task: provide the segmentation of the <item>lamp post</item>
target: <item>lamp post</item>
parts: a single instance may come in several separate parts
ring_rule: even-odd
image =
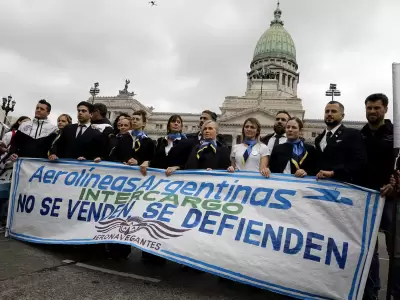
[[[330,87],[330,89],[326,91],[326,96],[332,97],[332,101],[334,101],[334,97],[337,96],[341,96],[341,92],[340,91],[336,89],[337,85],[338,84],[332,84],[331,82]]]
[[[261,96],[262,98],[263,87],[263,83],[264,79],[268,79],[268,75],[269,76],[271,72],[267,67],[263,66],[263,67],[257,70],[257,74],[261,79]]]
[[[90,90],[90,94],[92,95],[92,104],[94,104],[94,100],[96,95],[99,94],[100,90],[98,87],[99,87],[99,83],[97,82],[95,83],[94,84],[94,88],[93,86]]]
[[[12,99],[12,97],[11,95],[6,98],[3,98],[2,100],[3,102],[1,108],[5,113],[2,129],[1,133],[1,137],[3,137],[4,133],[4,130],[7,119],[7,116],[9,112],[13,112],[15,107],[16,101]]]

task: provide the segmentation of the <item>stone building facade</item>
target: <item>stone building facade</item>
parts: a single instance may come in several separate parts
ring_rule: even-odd
[[[292,38],[285,28],[281,18],[282,12],[278,4],[269,28],[260,38],[255,48],[253,58],[250,64],[250,70],[247,74],[247,87],[244,96],[227,96],[221,105],[218,119],[219,127],[219,133],[224,135],[226,140],[230,146],[240,142],[241,129],[244,121],[249,117],[256,117],[262,125],[262,135],[273,132],[276,112],[280,110],[286,110],[292,115],[304,120],[304,129],[303,136],[307,142],[313,142],[315,137],[325,129],[324,120],[304,119],[304,111],[302,101],[298,96],[297,92],[300,76],[296,59],[296,49]],[[154,112],[154,108],[145,106],[134,97],[135,93],[129,93],[125,84],[125,89],[120,91],[116,97],[97,97],[94,101],[106,104],[109,109],[109,119],[114,120],[117,115],[122,112],[130,114],[139,109],[145,110],[150,116],[145,130],[150,137],[155,138],[166,135],[166,128],[168,119],[174,112]],[[200,114],[193,114],[181,112],[180,114],[184,121],[184,133],[197,132]],[[360,129],[365,122],[343,122],[346,126]]]

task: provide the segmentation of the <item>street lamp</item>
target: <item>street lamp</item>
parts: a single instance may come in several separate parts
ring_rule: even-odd
[[[264,79],[268,79],[269,76],[271,72],[267,67],[263,66],[263,67],[257,70],[257,74],[261,79],[262,80],[261,83],[261,94],[262,96],[263,88],[263,83]]]
[[[334,101],[334,96],[341,96],[341,92],[340,91],[336,89],[337,85],[338,84],[330,84],[330,89],[326,91],[326,96],[332,97],[332,101]]]
[[[3,137],[4,133],[4,130],[7,119],[7,116],[9,112],[13,112],[15,107],[16,101],[12,99],[12,97],[11,95],[6,98],[4,98],[2,99],[3,103],[2,104],[1,109],[5,111],[5,115],[4,119],[1,133],[1,137]]]
[[[92,104],[94,104],[94,100],[96,95],[99,94],[100,90],[98,87],[99,87],[99,83],[97,82],[95,83],[94,84],[94,88],[93,86],[90,90],[90,94],[92,95]]]

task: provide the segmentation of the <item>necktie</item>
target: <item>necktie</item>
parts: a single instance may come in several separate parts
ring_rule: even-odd
[[[79,125],[79,127],[80,127],[78,132],[77,137],[80,137],[83,133],[83,128],[87,126],[83,125]]]
[[[246,163],[252,151],[253,146],[258,142],[255,140],[251,140],[245,139],[244,142],[244,144],[248,145],[248,146],[243,155],[242,162],[244,164]]]
[[[279,142],[280,138],[282,138],[283,135],[276,135],[275,138],[274,147],[280,144]]]
[[[332,132],[330,131],[328,131],[326,135],[326,140],[328,141],[332,136]]]

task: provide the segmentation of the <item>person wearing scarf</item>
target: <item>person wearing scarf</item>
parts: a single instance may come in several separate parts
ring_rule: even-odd
[[[185,165],[193,146],[192,142],[187,139],[186,135],[182,133],[183,121],[180,115],[175,114],[170,117],[167,123],[167,136],[158,138],[154,156],[150,163],[150,167],[164,169],[166,176],[169,176],[176,171],[184,168]]]
[[[132,165],[136,165],[140,166],[140,170],[143,175],[146,175],[146,170],[149,165],[149,162],[154,158],[155,145],[152,139],[147,136],[143,130],[144,130],[147,120],[145,111],[140,110],[133,113],[132,118],[132,130],[130,134],[132,138],[131,153],[131,157],[123,164]]]
[[[125,118],[121,120],[119,133],[110,137],[111,141],[110,144],[112,145],[109,154],[108,160],[116,162],[125,163],[129,161],[133,156],[133,144],[134,140],[131,134],[132,126],[132,122],[130,118]]]
[[[264,143],[259,142],[259,138],[261,130],[261,126],[258,120],[254,118],[248,118],[244,123],[242,129],[242,138],[243,142],[232,147],[231,158],[231,166],[228,168],[228,172],[243,171],[247,171],[260,172],[264,176],[269,176],[269,171],[267,167],[268,158],[267,157],[268,151],[268,147]]]
[[[225,170],[229,167],[230,163],[229,152],[229,148],[217,141],[217,123],[214,121],[209,120],[209,121],[204,122],[202,129],[203,140],[200,144],[195,146],[192,151],[189,157],[185,167],[187,169],[205,169],[209,171],[212,170]]]
[[[273,149],[269,159],[269,167],[271,172],[274,173],[293,174],[298,177],[312,176],[316,174],[316,149],[311,145],[304,143],[300,138],[303,127],[303,123],[300,119],[293,117],[287,122],[286,129],[287,142],[283,144],[278,145]]]

